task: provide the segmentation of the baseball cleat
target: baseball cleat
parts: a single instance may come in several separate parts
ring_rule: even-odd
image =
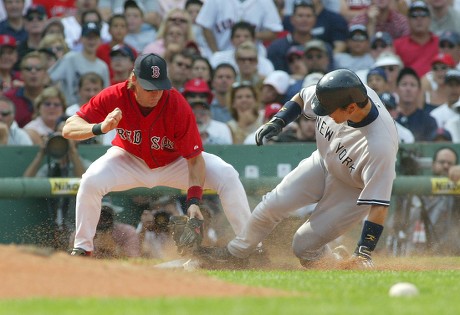
[[[91,252],[87,251],[83,250],[85,249],[77,248],[73,248],[70,254],[72,256],[91,256]]]
[[[197,250],[196,254],[203,262],[205,267],[211,269],[244,269],[248,267],[249,263],[249,259],[245,258],[241,258],[234,256],[230,253],[226,247],[202,247]]]
[[[260,244],[261,245],[257,246],[254,252],[250,257],[251,263],[254,267],[264,267],[270,265],[271,262],[267,251],[265,247]]]

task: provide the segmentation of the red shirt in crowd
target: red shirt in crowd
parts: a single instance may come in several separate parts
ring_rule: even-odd
[[[75,4],[76,0],[53,0],[55,1],[47,0],[34,0],[31,2],[35,5],[40,5],[44,7],[46,11],[48,18],[55,17],[63,17],[67,16],[76,15],[77,10]]]
[[[410,67],[414,69],[420,77],[421,77],[431,70],[431,63],[434,58],[439,52],[439,38],[432,33],[429,40],[425,44],[420,44],[416,42],[409,36],[405,36],[395,40],[394,43],[395,52],[399,55],[405,67]]]

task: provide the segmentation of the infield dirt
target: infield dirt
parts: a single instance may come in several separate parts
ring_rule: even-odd
[[[200,297],[289,296],[293,293],[271,289],[251,287],[226,282],[206,275],[202,271],[168,270],[155,268],[156,261],[143,259],[133,260],[110,260],[81,257],[71,257],[66,253],[38,247],[13,245],[0,245],[0,299],[47,297],[47,298],[108,297],[142,298],[149,297]],[[303,270],[290,248],[290,242],[293,233],[301,223],[297,220],[280,226],[266,241],[267,260],[260,268],[268,270]],[[380,253],[375,254],[376,271],[412,271],[444,269],[460,270],[458,258],[440,257],[390,257]],[[336,269],[354,269],[349,263],[343,263],[334,267]],[[319,264],[316,269],[328,269],[332,266]],[[351,245],[355,238],[351,237]]]

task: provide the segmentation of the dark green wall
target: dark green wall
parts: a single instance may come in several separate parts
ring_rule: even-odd
[[[206,146],[206,151],[216,154],[234,166],[239,172],[241,177],[246,177],[248,168],[258,167],[260,177],[271,176],[277,176],[279,168],[289,171],[289,167],[293,168],[304,158],[308,156],[315,148],[314,144],[279,144],[262,147],[238,145],[224,146]],[[0,243],[47,243],[50,237],[48,229],[48,223],[47,201],[43,198],[27,198],[25,199],[0,199]],[[33,159],[39,147],[19,147],[5,146],[0,148],[0,177],[21,177],[25,169]],[[128,223],[135,224],[140,214],[137,210],[129,211],[134,206],[122,196],[115,196],[114,200],[116,204],[123,206],[127,209],[118,216],[120,220]],[[404,149],[409,149],[417,152],[420,156],[430,158],[435,150],[445,144],[417,144],[404,146]],[[107,147],[93,145],[89,146],[81,145],[79,149],[82,157],[91,160],[95,160],[106,151]],[[455,149],[460,154],[460,146],[456,144]],[[289,165],[287,170],[285,165]]]

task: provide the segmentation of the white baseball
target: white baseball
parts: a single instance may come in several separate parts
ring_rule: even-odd
[[[390,288],[389,292],[389,296],[392,297],[411,296],[415,296],[419,294],[418,288],[413,284],[412,283],[404,282],[400,282],[395,284]]]

